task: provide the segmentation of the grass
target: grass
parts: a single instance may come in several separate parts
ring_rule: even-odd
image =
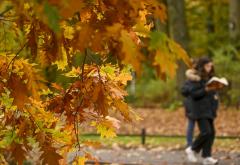
[[[84,135],[80,137],[82,141],[88,140],[91,141],[101,142],[106,145],[111,145],[115,143],[119,144],[120,145],[126,145],[131,144],[132,146],[136,146],[141,145],[141,137],[139,136],[118,136],[112,139],[108,139],[100,138],[99,136],[95,135]],[[146,145],[157,146],[162,145],[166,146],[167,145],[184,144],[185,140],[184,138],[180,137],[175,137],[171,138],[167,137],[161,137],[157,136],[155,137],[151,136],[147,136],[145,141]]]
[[[100,142],[105,147],[110,147],[116,144],[122,147],[131,148],[137,147],[141,146],[141,137],[139,136],[119,136],[115,138],[111,139],[104,139],[97,135],[83,135],[80,137],[81,141],[87,141]],[[185,141],[186,141],[184,137],[172,137],[152,136],[147,136],[145,140],[145,145],[147,148],[162,147],[165,149],[180,149],[185,147]],[[214,146],[214,148],[218,150],[231,151],[235,151],[240,152],[240,139],[220,138],[216,138]]]

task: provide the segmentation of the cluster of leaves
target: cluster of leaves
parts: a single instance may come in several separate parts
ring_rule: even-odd
[[[102,137],[116,137],[116,130],[119,126],[120,121],[130,122],[138,117],[125,102],[124,98],[127,94],[124,89],[127,83],[131,79],[130,72],[130,67],[141,76],[142,63],[147,60],[157,69],[159,76],[165,79],[168,75],[173,77],[177,68],[176,61],[181,59],[189,63],[186,53],[180,46],[159,32],[151,32],[151,25],[146,18],[151,15],[164,21],[166,17],[164,6],[156,0],[83,0],[79,1],[71,0],[21,0],[17,1],[6,0],[0,6],[0,21],[2,25],[1,31],[0,62],[0,117],[1,121],[0,132],[0,162],[3,163],[12,159],[20,164],[27,159],[36,159],[44,164],[65,164],[67,160],[67,154],[74,149],[80,150],[81,144],[79,138],[80,127],[83,122],[95,127]],[[52,65],[57,65],[59,70],[63,72],[65,77],[71,78],[71,82],[66,89],[55,83],[50,84],[41,75],[41,70]],[[84,156],[76,159],[75,164],[81,164],[88,159],[95,159],[86,151]],[[73,66],[74,57],[80,53],[84,58],[81,66]],[[120,113],[122,118],[116,119],[109,116],[109,111],[115,111]],[[97,63],[90,52],[93,52],[99,56],[101,63]],[[86,65],[86,58],[91,59],[90,63]],[[109,61],[110,55],[114,60]]]

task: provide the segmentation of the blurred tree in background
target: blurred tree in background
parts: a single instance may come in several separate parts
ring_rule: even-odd
[[[156,21],[156,28],[160,29],[170,37],[177,41],[187,50],[190,57],[195,58],[202,56],[209,56],[213,58],[218,76],[224,76],[229,80],[231,84],[229,88],[221,92],[222,103],[235,106],[235,105],[239,104],[240,96],[240,78],[239,74],[240,68],[239,64],[240,60],[239,44],[240,40],[239,33],[240,35],[240,1],[236,0],[211,0],[207,1],[203,0],[193,0],[177,1],[166,0],[165,3],[168,9],[168,18],[167,25],[163,25]],[[175,107],[180,105],[178,96],[179,90],[178,90],[181,85],[184,78],[184,71],[185,67],[180,65],[178,69],[178,75],[175,81],[170,79],[166,82],[154,78],[154,71],[149,71],[151,76],[144,76],[136,85],[136,95],[133,103],[137,105],[153,106],[154,104],[159,106],[168,107]],[[141,94],[144,90],[147,96]],[[149,101],[145,101],[147,97]]]

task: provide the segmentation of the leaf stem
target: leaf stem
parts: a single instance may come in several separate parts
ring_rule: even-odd
[[[21,52],[26,46],[27,45],[27,41],[17,52],[10,62],[7,67],[8,70],[10,66]]]

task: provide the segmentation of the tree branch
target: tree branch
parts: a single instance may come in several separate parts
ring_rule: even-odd
[[[7,6],[4,11],[3,10],[0,14],[0,18],[1,17],[6,13],[12,9],[13,9],[13,6]]]
[[[86,59],[88,55],[88,51],[89,50],[85,49],[84,57],[81,69],[82,70],[81,75],[81,79],[83,83],[84,80],[84,71]]]
[[[27,41],[18,51],[15,56],[14,56],[10,62],[7,67],[8,70],[10,66],[21,52],[26,46],[27,45]]]

